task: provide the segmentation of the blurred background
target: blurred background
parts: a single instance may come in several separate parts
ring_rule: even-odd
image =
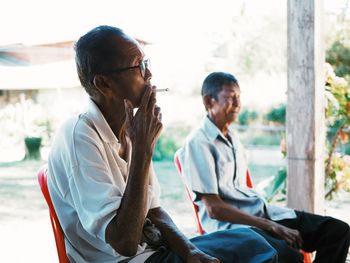
[[[199,125],[205,113],[200,94],[201,85],[205,77],[212,71],[227,71],[235,75],[239,81],[242,93],[242,109],[238,121],[234,126],[247,149],[250,168],[256,188],[271,202],[285,205],[285,129],[287,74],[287,0],[268,0],[166,1],[81,1],[39,1],[1,0],[0,33],[0,125],[1,129],[0,146],[0,230],[1,262],[57,262],[55,246],[46,206],[37,182],[36,171],[46,162],[52,140],[61,123],[70,116],[84,110],[87,97],[77,78],[74,60],[74,43],[82,35],[94,27],[105,24],[119,27],[140,41],[152,63],[153,84],[161,88],[169,88],[170,92],[157,94],[157,99],[163,113],[164,130],[157,143],[154,156],[154,166],[161,185],[163,205],[180,228],[190,237],[196,235],[192,212],[186,196],[183,185],[173,163],[173,157],[176,150],[181,147],[188,133]],[[350,174],[350,145],[348,141],[350,112],[350,0],[324,0],[324,37],[326,53],[325,75],[327,134],[326,165],[326,213],[350,222],[349,208]]]

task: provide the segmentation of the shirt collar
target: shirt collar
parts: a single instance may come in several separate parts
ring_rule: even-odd
[[[229,141],[227,139],[222,133],[216,125],[212,122],[208,116],[205,116],[202,122],[202,128],[209,139],[213,141],[217,139],[219,136],[222,137],[225,141]],[[232,139],[234,136],[233,131],[229,127],[228,133]]]
[[[87,112],[88,118],[92,121],[94,126],[98,132],[102,139],[104,141],[110,143],[115,142],[119,143],[117,138],[114,134],[104,117],[100,110],[93,100],[90,97],[88,100],[88,108]]]

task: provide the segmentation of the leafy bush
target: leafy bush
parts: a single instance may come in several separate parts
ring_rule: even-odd
[[[337,191],[341,189],[345,190],[350,192],[350,156],[348,155],[343,155],[339,153],[336,153],[332,155],[330,170],[328,175],[326,178],[327,193],[326,197],[332,198],[331,197],[333,192]]]
[[[155,161],[159,161],[172,160],[177,149],[178,149],[182,146],[184,141],[186,137],[190,131],[190,128],[188,127],[173,126],[168,128],[164,130],[158,139],[156,143],[153,155],[153,160]]]
[[[349,82],[350,78],[350,48],[344,45],[341,41],[338,40],[337,39],[327,51],[326,54],[326,61],[332,65],[333,65],[335,74],[340,77],[346,78]]]
[[[349,142],[350,114],[350,89],[349,85],[345,79],[336,75],[331,64],[326,64],[326,94],[327,98],[326,117],[327,124],[331,129],[330,133],[326,136],[329,138],[328,146],[329,145],[328,157],[326,161],[326,186],[327,190],[326,197],[331,199],[332,193],[342,188],[349,191],[350,189],[350,181],[346,178],[349,174],[342,168],[343,167],[347,167],[349,164],[347,155],[343,156],[339,153],[335,153],[338,143],[345,144]],[[341,168],[338,164],[343,163]],[[343,160],[344,157],[346,161]]]
[[[173,157],[175,152],[179,147],[179,145],[170,137],[165,134],[162,134],[157,141],[156,144],[153,155],[153,161],[169,160]]]
[[[325,92],[327,100],[327,105],[325,113],[327,126],[329,127],[329,131],[327,135],[327,142],[329,147],[328,152],[328,156],[326,160],[325,171],[325,184],[326,192],[325,197],[331,199],[333,193],[341,189],[350,192],[350,156],[336,151],[338,143],[347,144],[349,141],[350,117],[350,89],[349,85],[345,79],[337,76],[336,75],[331,65],[326,62],[325,79]],[[278,174],[272,181],[271,185],[280,185],[282,176]],[[273,193],[273,191],[265,190],[269,192]]]
[[[265,118],[266,120],[280,125],[284,125],[286,121],[286,106],[285,104],[281,104],[280,106],[274,107],[266,114]]]
[[[256,187],[262,189],[261,191],[267,201],[270,202],[280,196],[282,197],[278,200],[275,201],[283,201],[285,200],[286,188],[286,182],[287,174],[286,167],[284,166],[279,169],[276,175],[273,176],[266,179],[259,183],[260,184]]]
[[[238,123],[241,125],[247,125],[254,121],[258,118],[258,114],[257,112],[253,110],[254,111],[249,111],[248,109],[244,108],[240,113],[238,119]]]

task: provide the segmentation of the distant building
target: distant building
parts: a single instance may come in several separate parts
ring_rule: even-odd
[[[80,84],[76,72],[74,60],[74,41],[64,41],[64,42],[44,44],[40,45],[30,45],[16,44],[0,46],[0,109],[9,103],[14,103],[20,100],[20,94],[24,94],[26,98],[30,98],[39,103],[42,94],[45,100],[49,99],[50,95],[55,96],[64,89],[65,98],[71,98],[71,95],[76,95],[81,89]],[[150,44],[145,41],[137,39],[144,46]]]

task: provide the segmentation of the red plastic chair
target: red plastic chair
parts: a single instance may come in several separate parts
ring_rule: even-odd
[[[186,192],[192,206],[193,211],[196,224],[198,233],[203,236],[204,232],[204,231],[201,225],[198,214],[198,206],[194,203],[192,199],[191,194],[185,183],[184,178],[184,174],[182,168],[181,162],[180,161],[179,154],[180,150],[177,150],[174,156],[174,162],[178,172],[184,184]],[[253,182],[249,170],[247,170],[246,177],[246,183],[248,188],[253,188]],[[304,263],[312,263],[311,256],[311,254],[306,252],[302,251],[304,258]]]
[[[56,245],[59,261],[61,263],[69,263],[69,261],[66,252],[64,238],[64,234],[63,232],[52,203],[47,184],[47,165],[43,165],[39,170],[37,175],[38,177],[38,181],[42,192],[49,208],[49,213],[52,226],[55,239]]]

